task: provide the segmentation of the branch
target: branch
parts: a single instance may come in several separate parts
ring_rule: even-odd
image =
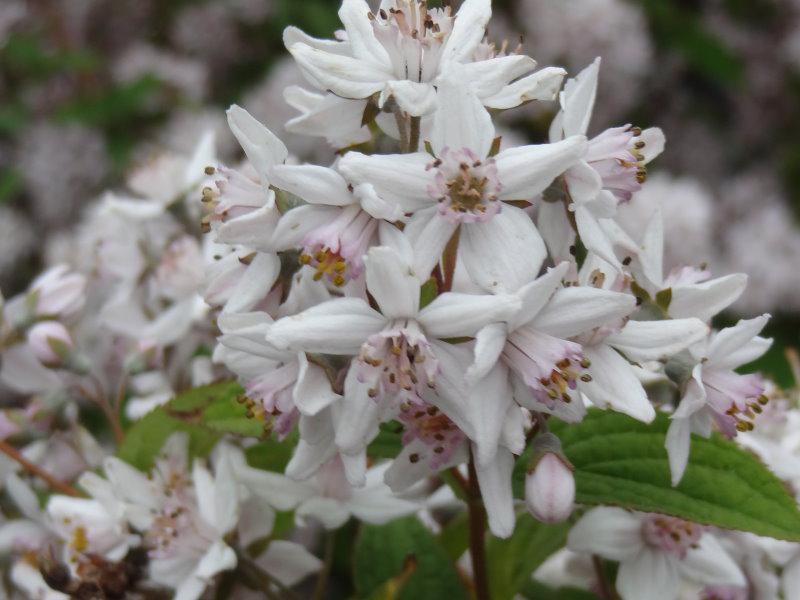
[[[57,479],[39,466],[25,458],[19,451],[4,440],[0,440],[0,451],[19,463],[25,470],[43,480],[52,489],[66,495],[81,498],[82,494],[68,484]]]

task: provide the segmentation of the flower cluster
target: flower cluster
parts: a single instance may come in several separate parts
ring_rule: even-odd
[[[760,336],[769,314],[714,331],[710,321],[744,293],[746,275],[713,276],[703,264],[664,270],[664,227],[660,210],[637,202],[649,165],[665,148],[662,130],[624,124],[589,135],[601,64],[599,57],[574,77],[486,39],[490,0],[464,0],[459,10],[429,7],[424,0],[383,0],[375,12],[362,0],[344,0],[339,12],[344,28],[334,40],[315,39],[290,26],[283,37],[308,85],[287,90],[287,100],[300,111],[288,127],[324,139],[338,152],[332,165],[297,162],[278,136],[238,105],[227,110],[228,123],[247,160],[234,166],[218,160],[208,135],[190,159],[165,155],[129,178],[130,194],[107,194],[89,213],[63,260],[2,306],[2,382],[33,400],[4,414],[2,435],[30,434],[34,422],[46,438],[72,413],[70,440],[83,439],[77,483],[89,498],[49,474],[54,469],[29,446],[16,462],[58,490],[42,512],[31,486],[12,467],[5,485],[23,518],[4,522],[0,537],[15,557],[12,581],[28,594],[59,598],[83,588],[115,598],[106,574],[125,573],[124,591],[150,586],[172,589],[180,600],[195,600],[229,570],[241,574],[216,588],[260,587],[278,595],[323,565],[301,545],[274,537],[275,512],[293,511],[296,525],[337,529],[351,517],[372,524],[458,502],[441,481],[447,478],[479,523],[483,504],[493,536],[509,538],[518,518],[512,474],[521,461],[525,505],[539,522],[565,522],[576,510],[576,479],[553,423],[579,424],[592,411],[613,410],[645,423],[669,413],[665,443],[672,486],[679,485],[690,460],[691,434],[743,439],[768,456],[781,452],[760,436],[759,421],[773,414],[768,381],[736,370],[767,352],[771,341]],[[733,542],[708,526],[661,514],[598,506],[582,514],[567,538],[570,551],[620,562],[616,588],[623,599],[675,598],[686,581],[701,584],[706,598],[744,597],[752,580]],[[214,437],[204,453],[192,447],[191,428],[205,417],[201,406],[182,422],[166,403],[176,392],[231,375],[237,377],[248,424],[292,449],[284,475],[251,465],[252,441]],[[188,428],[168,436],[143,419],[139,430],[165,444],[146,474],[104,450],[77,424],[75,403],[84,408],[89,401],[104,411],[119,444],[126,438],[125,421],[155,415]],[[494,116],[532,102],[552,107],[554,114],[547,143],[509,146],[496,132]],[[398,449],[377,463],[370,445],[386,433],[396,434]],[[476,553],[472,565],[480,599],[486,598]]]

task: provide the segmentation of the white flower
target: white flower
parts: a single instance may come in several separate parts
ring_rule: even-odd
[[[284,33],[284,42],[310,83],[321,90],[329,90],[343,98],[364,99],[378,93],[378,104],[381,108],[392,97],[403,112],[417,117],[430,112],[436,103],[436,82],[459,65],[485,105],[494,108],[506,108],[543,95],[543,90],[552,89],[550,78],[531,73],[537,64],[530,58],[520,54],[486,57],[477,52],[491,14],[490,0],[467,0],[454,16],[449,6],[429,9],[426,2],[415,0],[383,0],[374,14],[364,0],[344,0],[339,15],[345,29],[344,41],[315,40],[291,27]],[[560,82],[563,70],[555,75]]]
[[[494,156],[489,155],[496,133],[489,115],[464,82],[453,77],[440,83],[438,95],[440,99],[430,140],[435,157],[420,152],[401,155],[365,155],[351,151],[341,159],[338,168],[353,183],[371,183],[380,198],[396,204],[406,213],[413,214],[404,229],[417,253],[415,272],[424,279],[438,262],[444,248],[455,232],[460,232],[458,254],[468,273],[477,284],[488,290],[515,290],[532,279],[546,253],[541,237],[525,211],[503,201],[531,200],[555,178],[576,161],[585,149],[585,138],[579,135],[554,144],[533,145],[507,149]]]
[[[29,329],[27,335],[27,342],[37,359],[45,365],[52,366],[57,366],[61,364],[67,359],[70,352],[74,347],[74,342],[69,332],[64,325],[57,321],[41,321]]]
[[[393,246],[371,247],[367,257],[366,284],[381,313],[359,298],[338,298],[276,321],[267,334],[267,341],[278,348],[338,355],[359,355],[350,368],[344,384],[345,409],[353,418],[341,418],[336,434],[337,444],[350,454],[356,453],[377,431],[377,422],[373,419],[387,400],[418,402],[432,385],[446,387],[448,379],[438,377],[441,370],[439,353],[448,351],[441,339],[472,335],[484,325],[507,316],[519,306],[515,298],[447,293],[441,295],[423,309],[419,309],[421,278],[414,272],[412,247],[399,231],[388,223],[384,229]],[[446,413],[450,407],[440,406]]]
[[[585,155],[564,173],[564,179],[572,202],[568,207],[574,214],[575,224],[585,246],[619,270],[623,268],[615,254],[611,241],[602,228],[600,221],[614,217],[618,203],[630,201],[633,193],[639,190],[646,174],[645,165],[663,151],[664,137],[660,129],[652,128],[644,131],[627,125],[606,130],[587,142]],[[600,58],[566,83],[560,97],[562,109],[551,124],[550,139],[554,142],[574,135],[586,135],[595,100]],[[546,221],[566,219],[561,202],[546,202],[541,205],[544,213],[540,218]],[[551,249],[560,244],[550,241]]]
[[[574,525],[569,534],[567,544],[570,550],[594,554],[620,563],[616,584],[617,589],[623,600],[673,600],[677,598],[681,581],[685,579],[708,585],[729,585],[743,587],[746,583],[742,572],[713,535],[699,525],[664,515],[629,512],[619,508],[599,507],[590,510]]]
[[[69,318],[79,312],[83,306],[85,301],[86,280],[84,276],[71,270],[67,265],[58,265],[49,269],[35,279],[30,285],[26,301],[31,311],[32,315],[56,318]]]
[[[769,314],[748,320],[740,320],[735,326],[726,328],[713,335],[705,342],[690,349],[689,365],[680,365],[686,371],[691,370],[679,405],[673,414],[666,440],[673,485],[680,481],[688,461],[690,445],[690,434],[694,432],[705,437],[709,436],[714,424],[724,436],[735,437],[738,431],[747,431],[753,429],[753,423],[767,401],[763,379],[757,374],[742,375],[735,372],[737,368],[758,358],[768,350],[772,340],[757,336],[769,319]]]

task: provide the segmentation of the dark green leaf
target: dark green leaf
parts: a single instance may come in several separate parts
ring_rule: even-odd
[[[368,597],[389,580],[395,578],[402,572],[408,556],[413,555],[416,559],[416,569],[398,596],[402,600],[466,600],[468,596],[448,555],[428,530],[414,517],[397,520],[382,526],[364,525],[356,545],[354,556],[355,586],[359,597]]]
[[[448,522],[443,528],[439,536],[439,541],[442,546],[452,561],[455,561],[461,557],[468,548],[469,542],[469,531],[468,514],[466,511],[462,511]]]
[[[590,505],[615,505],[642,511],[664,513],[699,523],[752,532],[760,535],[794,541],[800,540],[800,516],[795,501],[782,482],[767,469],[756,457],[716,434],[707,440],[693,435],[689,465],[678,487],[672,487],[664,440],[670,419],[662,413],[648,426],[618,413],[591,410],[582,423],[571,426],[551,419],[551,430],[561,438],[564,453],[574,466],[577,487],[576,498],[579,503]],[[515,492],[521,496],[524,482],[526,458],[523,454],[515,469]]]
[[[599,597],[591,592],[575,588],[562,588],[554,589],[535,581],[529,580],[520,592],[523,597],[529,600],[600,600]]]
[[[434,278],[430,278],[420,287],[420,309],[424,308],[436,298],[438,294],[438,286],[436,281]]]

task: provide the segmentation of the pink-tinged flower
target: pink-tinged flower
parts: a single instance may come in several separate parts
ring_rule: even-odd
[[[31,283],[28,293],[28,301],[32,313],[37,316],[68,318],[80,311],[85,302],[86,278],[82,275],[71,271],[67,265],[59,265],[49,269],[40,275]]]
[[[392,97],[402,111],[417,116],[429,113],[436,105],[438,81],[458,67],[462,69],[481,100],[488,108],[510,108],[528,100],[546,97],[553,88],[552,78],[562,78],[564,72],[532,73],[536,65],[535,60],[521,54],[497,55],[478,51],[491,15],[490,0],[467,0],[455,15],[450,7],[428,8],[427,2],[415,0],[383,0],[377,12],[371,12],[365,0],[345,0],[339,12],[346,34],[345,41],[316,40],[291,27],[284,34],[284,41],[309,83],[321,90],[329,90],[341,98],[366,99],[377,93],[380,108]]]
[[[575,495],[575,483],[572,466],[562,454],[560,441],[553,434],[546,433],[538,435],[533,444],[534,457],[525,479],[525,499],[528,510],[534,517],[543,522],[560,522],[566,520],[571,514],[574,507]]]
[[[644,130],[626,125],[608,129],[588,141],[584,155],[564,173],[564,181],[572,201],[568,208],[573,213],[578,232],[586,248],[595,253],[621,271],[622,265],[615,254],[612,241],[603,227],[604,222],[613,220],[618,203],[629,201],[634,193],[639,190],[646,176],[645,165],[663,151],[665,137],[659,128]],[[562,109],[551,124],[550,137],[552,142],[577,135],[586,135],[594,106],[600,62],[599,58],[566,83],[560,97]],[[541,208],[546,213],[541,219],[564,221],[567,217],[561,202],[544,202]],[[551,247],[556,241],[549,240]]]
[[[440,352],[447,352],[447,345],[442,339],[473,335],[485,324],[507,318],[519,305],[513,297],[444,293],[423,309],[419,308],[420,287],[423,280],[413,270],[413,253],[407,239],[395,227],[386,224],[385,231],[393,246],[372,247],[368,254],[366,268],[366,285],[381,312],[376,311],[360,298],[337,298],[276,321],[267,334],[267,341],[279,348],[290,350],[356,356],[345,380],[345,410],[352,418],[342,418],[337,431],[337,444],[352,455],[364,447],[377,423],[366,415],[375,415],[386,406],[396,406],[403,402],[420,403],[431,386],[450,386],[451,377],[441,378]],[[440,409],[450,414],[450,406],[439,405]]]
[[[59,366],[65,362],[75,346],[71,335],[64,325],[57,321],[41,321],[29,329],[27,333],[27,342],[37,359],[47,366]]]
[[[755,420],[767,402],[764,380],[756,374],[743,375],[736,373],[735,369],[756,359],[769,350],[772,340],[757,336],[768,321],[770,316],[766,314],[750,320],[740,320],[735,326],[726,328],[714,334],[706,341],[690,349],[691,371],[686,382],[680,403],[672,415],[666,441],[672,475],[673,486],[679,482],[687,465],[690,448],[690,434],[695,433],[708,438],[714,425],[724,436],[733,437],[740,431],[749,431],[753,429]]]
[[[616,507],[598,507],[590,510],[574,525],[568,536],[567,547],[577,552],[594,554],[620,563],[616,581],[616,588],[623,600],[677,600],[682,580],[701,584],[744,587],[747,582],[740,569],[712,534],[699,525],[665,515],[631,512]]]
[[[365,155],[350,151],[339,162],[338,168],[352,183],[370,183],[379,197],[411,216],[404,230],[418,252],[414,268],[424,278],[438,262],[448,241],[459,232],[459,257],[471,278],[484,289],[494,291],[514,291],[535,277],[546,252],[542,239],[528,215],[507,201],[531,200],[578,160],[585,150],[585,137],[580,135],[552,144],[532,145],[506,149],[493,156],[489,155],[496,132],[488,113],[462,77],[456,78],[454,74],[440,83],[438,94],[440,100],[434,119],[430,142],[434,157],[422,152],[400,155]]]
[[[288,151],[282,141],[241,107],[233,104],[227,112],[229,126],[244,151],[249,163],[249,169],[240,171],[221,166],[205,168],[213,182],[202,189],[202,199],[211,211],[203,218],[202,225],[206,231],[214,230],[217,242],[244,245],[251,249],[266,252],[273,251],[272,236],[280,215],[275,203],[275,193],[270,188],[272,168],[286,161]]]

